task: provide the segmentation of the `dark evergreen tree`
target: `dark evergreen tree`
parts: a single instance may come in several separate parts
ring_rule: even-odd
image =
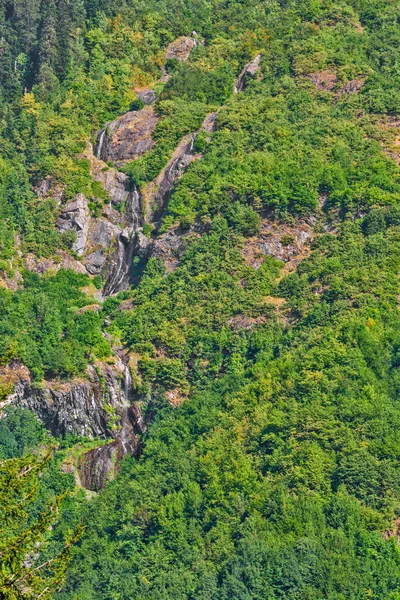
[[[57,28],[57,8],[55,0],[42,0],[41,11],[42,18],[39,33],[39,60],[40,68],[45,64],[53,68],[56,66],[58,55]]]

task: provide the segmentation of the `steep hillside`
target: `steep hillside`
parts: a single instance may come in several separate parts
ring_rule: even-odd
[[[107,0],[18,0],[0,3],[0,409],[0,505],[8,517],[0,528],[1,598],[201,600],[361,600],[395,600],[400,597],[399,378],[400,167],[399,4],[396,0],[218,2]],[[18,513],[18,494],[28,504]]]

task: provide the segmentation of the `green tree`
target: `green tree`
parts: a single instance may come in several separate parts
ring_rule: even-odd
[[[72,544],[78,540],[80,532],[68,534],[61,549],[57,554],[44,558],[49,538],[49,532],[59,518],[60,496],[32,521],[29,508],[38,495],[38,477],[49,460],[50,453],[43,458],[32,455],[0,462],[0,510],[2,517],[0,524],[0,597],[6,600],[51,598],[55,590],[61,587],[65,577],[65,571],[69,558]]]

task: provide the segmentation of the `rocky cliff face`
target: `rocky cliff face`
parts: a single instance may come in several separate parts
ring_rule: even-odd
[[[157,228],[168,204],[174,184],[183,174],[191,163],[197,156],[194,149],[194,145],[198,132],[195,132],[184,137],[177,146],[170,160],[154,181],[149,184],[144,193],[144,203],[146,206],[146,218],[147,222],[152,222]],[[210,113],[206,117],[200,129],[210,133],[214,130],[217,117],[217,113]]]
[[[155,144],[152,134],[159,120],[152,106],[147,106],[141,110],[126,113],[114,121],[106,125],[105,129],[98,133],[95,148],[95,156],[100,160],[113,163],[116,167],[121,167],[129,161],[134,160],[140,156],[145,152],[153,148]]]
[[[138,257],[143,266],[152,254],[164,262],[167,272],[174,270],[179,264],[186,237],[201,235],[203,226],[196,222],[188,232],[176,227],[159,236],[158,230],[175,184],[192,162],[201,156],[195,153],[196,131],[181,140],[167,164],[154,181],[141,191],[130,185],[129,177],[117,170],[121,165],[136,158],[154,146],[152,135],[159,119],[150,105],[140,111],[130,112],[114,121],[98,134],[95,149],[89,143],[84,156],[89,162],[92,176],[107,193],[109,201],[102,205],[100,214],[93,215],[87,198],[82,193],[63,205],[63,191],[59,190],[60,213],[57,223],[60,232],[75,231],[76,237],[73,248],[82,261],[76,263],[92,275],[101,274],[106,281],[103,292],[106,297],[125,289],[132,283],[134,258]],[[117,350],[114,365],[99,363],[88,368],[87,377],[64,383],[48,381],[39,389],[32,384],[28,371],[19,365],[5,367],[11,375],[12,387],[7,402],[33,411],[55,437],[70,433],[85,437],[100,438],[108,442],[83,454],[77,465],[80,481],[87,489],[100,490],[114,476],[123,457],[127,455],[139,456],[140,450],[139,434],[146,430],[138,402],[134,401],[134,392],[127,358]],[[263,220],[260,236],[245,242],[244,258],[257,269],[267,254],[284,260],[291,266],[308,251],[307,241],[312,237],[312,227],[306,222],[296,230],[277,228],[271,220]],[[185,60],[197,42],[190,38],[183,38],[168,49],[167,57]],[[244,67],[236,82],[235,92],[244,89],[248,77],[254,77],[260,67],[260,55]],[[201,129],[211,134],[216,128],[217,112],[206,116]],[[253,327],[259,323],[239,318],[229,324],[236,329]],[[37,193],[44,196],[55,194],[50,182],[44,181]],[[143,223],[153,224],[153,236],[149,238],[143,234]],[[177,406],[181,400],[178,394],[169,400]],[[146,99],[151,103],[155,98],[146,89]],[[115,167],[110,167],[106,161],[112,162]]]
[[[127,288],[132,281],[134,257],[138,255],[143,265],[151,253],[154,237],[150,240],[143,235],[142,227],[145,222],[152,224],[157,231],[175,183],[195,158],[194,143],[198,132],[185,136],[178,145],[168,163],[154,181],[149,184],[142,194],[131,184],[129,179],[118,167],[137,157],[154,146],[152,134],[159,120],[152,106],[146,106],[143,110],[127,113],[109,124],[97,136],[95,148],[89,143],[83,157],[88,160],[93,179],[99,183],[108,195],[108,202],[99,201],[95,215],[91,210],[88,199],[81,193],[63,205],[63,190],[56,188],[50,180],[43,180],[36,191],[42,197],[57,197],[60,204],[60,212],[57,222],[57,228],[62,233],[74,231],[76,238],[71,249],[80,257],[80,261],[73,259],[67,261],[65,256],[56,264],[69,264],[78,272],[86,271],[92,276],[101,275],[105,282],[103,293],[105,297],[115,294]],[[179,38],[167,49],[167,55],[184,61],[197,42],[194,38]],[[209,133],[214,130],[217,113],[210,113],[201,128]],[[27,268],[41,272],[52,268],[52,264],[37,264],[33,257]],[[147,89],[143,91],[148,102],[154,101],[154,91]],[[117,168],[109,166],[106,161],[113,162]],[[163,246],[168,245],[168,240],[163,240]]]
[[[73,245],[73,249],[80,257],[84,254],[87,243],[89,229],[90,217],[87,200],[83,194],[78,194],[73,201],[67,203],[63,208],[57,223],[58,230],[62,233],[72,230],[76,233],[76,240]]]
[[[0,374],[3,380],[11,379],[13,383],[13,391],[9,396],[7,402],[21,408],[32,410],[55,437],[70,433],[85,437],[114,438],[122,428],[127,417],[126,411],[129,406],[128,398],[131,391],[126,386],[127,376],[126,371],[127,367],[117,358],[116,364],[111,366],[104,363],[99,363],[88,368],[87,378],[77,379],[64,383],[48,381],[40,388],[33,385],[28,370],[19,364],[13,364],[9,367],[3,367]],[[132,420],[132,426],[136,425]]]
[[[183,138],[175,150],[172,157],[165,167],[153,182],[147,188],[145,194],[145,201],[147,208],[147,221],[153,223],[157,226],[162,217],[171,195],[172,188],[176,180],[182,175],[194,158],[194,142],[197,134],[190,134]]]
[[[305,220],[300,220],[294,225],[289,225],[276,219],[272,214],[271,214],[262,219],[260,231],[257,236],[251,237],[246,239],[243,249],[243,257],[247,263],[254,268],[257,269],[261,266],[267,256],[271,256],[285,263],[285,267],[284,272],[289,272],[295,268],[310,252],[310,242],[315,238],[314,228],[316,220],[312,218]]]
[[[109,200],[102,205],[100,215],[94,215],[85,196],[81,194],[63,204],[63,190],[59,190],[60,213],[56,223],[61,234],[72,230],[77,235],[72,248],[81,260],[71,259],[81,269],[93,275],[101,274],[106,280],[103,296],[108,296],[127,288],[132,279],[132,271],[135,255],[144,265],[152,253],[164,261],[168,270],[172,270],[179,264],[183,238],[187,235],[193,235],[196,231],[182,232],[176,229],[160,236],[155,235],[150,239],[143,234],[142,225],[146,222],[154,224],[156,233],[176,181],[196,157],[194,147],[197,131],[183,138],[165,168],[148,188],[144,199],[136,188],[132,187],[127,176],[107,164],[104,160],[110,160],[118,166],[136,157],[153,146],[151,135],[158,120],[150,106],[140,111],[125,115],[111,124],[98,135],[95,149],[89,144],[84,155],[89,161],[92,176],[107,192]],[[75,467],[79,472],[79,480],[87,489],[96,490],[103,488],[118,470],[119,461],[126,455],[138,456],[140,452],[139,435],[147,428],[135,399],[127,358],[117,350],[114,365],[98,363],[89,367],[86,377],[63,383],[48,380],[39,388],[32,383],[28,370],[18,363],[3,368],[2,378],[12,382],[7,402],[33,411],[55,437],[70,433],[85,437],[100,438],[108,442],[83,454]],[[37,193],[45,197],[54,197],[54,187],[51,182],[43,181]],[[202,128],[209,132],[213,131],[217,114],[207,115]],[[40,272],[53,267],[49,264],[41,264],[32,256],[29,267]]]
[[[314,85],[318,91],[322,91],[335,92],[334,95],[336,101],[342,96],[360,92],[365,82],[365,78],[359,78],[348,81],[344,86],[340,87],[337,74],[334,71],[328,70],[310,73],[307,77]]]
[[[93,217],[89,208],[89,201],[83,194],[79,194],[71,201],[61,207],[60,215],[57,221],[58,230],[62,233],[72,230],[76,235],[76,240],[73,245],[73,249],[81,258],[79,265],[92,275],[101,275],[106,282],[104,294],[109,295],[127,287],[130,280],[130,270],[132,262],[132,256],[129,245],[134,232],[143,222],[141,202],[139,191],[131,185],[128,176],[110,167],[94,155],[92,146],[89,144],[83,156],[88,159],[93,179],[101,184],[109,198],[109,202],[103,204],[100,216]]]
[[[58,251],[56,255],[52,258],[38,257],[31,253],[25,254],[24,263],[25,268],[34,273],[42,274],[48,271],[57,272],[62,268],[65,269],[69,269],[82,274],[86,273],[87,271],[82,263],[74,258],[68,253],[65,251]],[[18,288],[18,284],[22,278],[14,276],[13,278]]]
[[[126,454],[119,439],[109,444],[95,448],[83,454],[78,460],[76,467],[78,471],[81,486],[88,490],[95,491],[100,491],[115,477],[118,472],[120,463]],[[133,446],[130,455],[136,455],[136,450]]]
[[[126,455],[137,456],[140,452],[139,434],[145,432],[145,426],[138,406],[132,402],[132,382],[128,364],[117,355],[115,365],[100,363],[88,368],[87,379],[76,379],[66,383],[53,382],[49,381],[39,388],[33,385],[27,368],[18,363],[0,369],[1,380],[9,382],[11,389],[9,396],[0,408],[7,404],[30,410],[35,413],[52,435],[57,437],[70,433],[83,437],[109,439],[112,441],[82,455],[78,464],[81,482],[87,489],[100,490],[116,472],[120,461]]]
[[[154,236],[151,240],[143,234],[142,227],[145,222],[152,224],[156,234],[169,200],[174,184],[183,174],[190,164],[197,156],[194,149],[194,144],[198,131],[184,137],[178,145],[167,164],[154,181],[149,184],[141,195],[137,189],[130,191],[126,201],[126,226],[119,234],[114,236],[115,248],[107,263],[108,275],[104,290],[104,296],[109,296],[127,288],[135,276],[133,272],[134,256],[138,257],[142,266],[153,252],[168,254],[167,249],[169,239],[167,235],[160,243]],[[104,179],[107,173],[107,165],[92,155],[90,159],[93,176],[106,187],[107,183]],[[205,119],[201,129],[210,133],[214,130],[217,117],[217,113],[210,113]],[[110,169],[113,175],[108,175],[111,184],[109,193],[115,195],[117,171]],[[127,181],[119,179],[127,187]],[[119,172],[119,176],[126,177]]]
[[[254,78],[256,74],[260,69],[261,57],[261,53],[257,57],[245,65],[238,77],[235,83],[234,92],[235,93],[242,91],[246,87],[246,83],[249,78]]]

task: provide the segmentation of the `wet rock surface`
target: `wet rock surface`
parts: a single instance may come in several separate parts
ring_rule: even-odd
[[[81,485],[88,490],[95,491],[99,491],[105,488],[108,483],[116,476],[119,470],[121,460],[128,455],[137,457],[140,453],[140,442],[138,437],[131,430],[129,434],[123,441],[120,437],[113,442],[93,449],[85,453],[79,458],[77,466]]]
[[[157,230],[160,221],[168,204],[174,184],[182,176],[189,166],[192,161],[202,155],[196,155],[194,148],[194,144],[199,131],[187,135],[181,140],[167,164],[154,181],[149,184],[144,192],[144,203],[146,207],[146,221],[154,224]],[[218,113],[215,112],[207,114],[200,129],[211,134],[215,129]]]
[[[97,158],[94,153],[92,144],[89,144],[83,156],[89,160],[91,174],[94,180],[100,183],[109,197],[112,207],[119,209],[123,206],[130,207],[135,207],[138,219],[140,212],[140,201],[137,190],[130,184],[129,177],[123,173],[115,169],[110,167],[103,161]],[[114,212],[110,217],[115,221],[118,217]],[[119,215],[123,220],[123,215]]]
[[[59,436],[69,433],[87,437],[114,437],[110,412],[114,412],[116,421],[120,422],[126,406],[126,395],[122,385],[124,378],[124,368],[120,365],[112,366],[101,363],[95,366],[89,366],[87,377],[74,380],[67,383],[62,383],[55,381],[46,381],[42,387],[33,386],[28,370],[23,369],[20,364],[13,364],[6,374],[3,369],[0,375],[3,381],[6,378],[13,380],[13,391],[9,396],[7,402],[21,408],[32,410],[54,436]]]
[[[130,243],[136,229],[142,225],[143,221],[140,195],[138,189],[131,185],[128,177],[95,157],[93,153],[93,147],[89,144],[83,156],[89,161],[91,173],[95,181],[100,183],[108,196],[108,201],[99,200],[103,203],[100,216],[94,217],[89,210],[89,203],[86,197],[80,194],[62,208],[57,223],[58,230],[62,233],[70,230],[75,231],[77,238],[72,248],[81,258],[81,263],[70,257],[71,268],[79,272],[87,272],[91,275],[101,275],[106,282],[106,294],[115,293],[127,287],[129,283],[133,257]],[[53,266],[47,263],[43,268],[43,272]],[[63,258],[63,263],[67,264]]]
[[[166,237],[155,243],[144,236],[141,228],[145,222],[153,224],[156,233],[175,183],[183,174],[191,162],[198,157],[194,150],[194,142],[198,132],[185,136],[178,145],[168,163],[155,180],[148,185],[142,196],[125,174],[110,166],[99,157],[107,158],[109,152],[123,162],[132,156],[131,151],[137,152],[139,147],[144,150],[148,141],[152,146],[153,142],[149,137],[158,120],[152,108],[147,107],[141,111],[128,113],[111,123],[98,135],[96,149],[97,157],[90,143],[82,157],[88,159],[93,179],[101,184],[108,197],[107,201],[101,200],[101,216],[93,216],[89,207],[89,200],[80,193],[71,201],[61,207],[57,227],[61,234],[73,230],[77,236],[72,248],[81,258],[81,263],[71,257],[71,267],[78,272],[87,272],[92,276],[101,275],[105,281],[103,292],[104,297],[115,294],[127,288],[133,280],[133,260],[136,255],[142,261],[146,261],[153,250],[159,256],[164,256],[167,270],[175,269],[176,261],[174,248],[168,248],[169,244],[176,245],[175,234]],[[210,133],[214,132],[217,116],[216,112],[207,115],[200,129]],[[50,182],[45,181],[41,187],[43,194],[51,189]],[[45,264],[35,267],[42,271],[52,269],[53,264]],[[147,208],[145,218],[143,204]],[[147,94],[153,90],[145,90]]]
[[[155,144],[152,134],[159,120],[152,106],[147,106],[141,110],[126,113],[114,121],[106,125],[105,129],[98,134],[95,149],[95,156],[99,159],[105,162],[110,162],[119,167],[123,166],[128,161],[134,160],[140,156],[145,152],[153,148]]]
[[[183,138],[174,152],[172,157],[166,166],[155,180],[148,186],[146,198],[147,210],[147,217],[148,221],[157,224],[161,219],[171,195],[172,189],[176,180],[181,177],[184,172],[192,161],[195,155],[194,148],[195,134],[190,134]]]
[[[116,248],[110,257],[109,266],[109,275],[103,290],[104,296],[109,296],[117,293],[122,290],[127,289],[131,281],[132,276],[133,262],[135,247],[135,232],[134,228],[127,228],[121,232],[116,241]]]

